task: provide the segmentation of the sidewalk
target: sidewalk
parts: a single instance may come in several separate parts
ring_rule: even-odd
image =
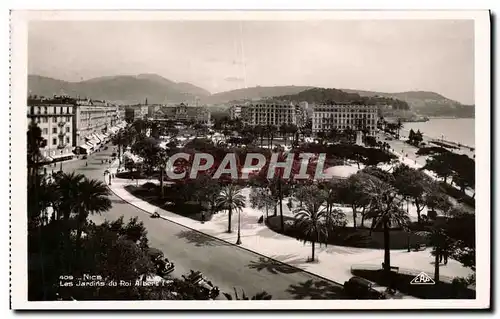
[[[310,272],[338,283],[342,284],[351,277],[350,269],[353,264],[360,265],[381,266],[383,259],[383,250],[337,246],[320,246],[316,243],[316,257],[320,262],[310,263],[306,262],[307,258],[311,256],[311,244],[305,244],[293,238],[276,233],[263,224],[258,224],[258,218],[264,213],[251,208],[248,202],[248,188],[244,192],[247,198],[247,206],[241,213],[241,231],[242,247],[273,259]],[[130,194],[124,187],[129,184],[136,185],[136,181],[114,178],[112,182],[111,189],[118,197],[150,214],[158,210],[162,218],[179,224],[225,241],[232,244],[236,242],[237,234],[238,214],[233,214],[232,225],[233,233],[227,234],[227,215],[224,211],[213,216],[212,220],[202,224],[197,221],[158,208]],[[423,271],[432,276],[434,272],[433,258],[429,250],[409,253],[405,250],[391,250],[391,265],[403,268],[419,269],[416,271]],[[454,260],[450,260],[448,265],[440,267],[441,275],[448,277],[464,277],[472,272]],[[137,184],[141,185],[147,182],[160,182],[152,180],[139,180]],[[116,173],[116,166],[110,172]]]

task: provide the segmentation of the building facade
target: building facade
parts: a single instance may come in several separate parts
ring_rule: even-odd
[[[230,119],[234,120],[237,119],[241,118],[241,114],[242,106],[238,105],[232,105],[229,109]]]
[[[77,105],[75,114],[76,128],[76,146],[88,145],[88,142],[94,144],[94,147],[103,142],[108,137],[110,129],[118,124],[119,118],[118,110],[117,106],[111,105],[104,101],[85,99],[87,100],[76,100]]]
[[[206,124],[210,124],[211,118],[211,114],[207,107],[201,106],[188,106],[187,104],[181,103],[180,105],[172,106],[164,106],[161,110],[164,115],[165,119],[171,119],[177,121],[193,121],[197,123]]]
[[[243,122],[249,125],[254,126],[260,125],[264,126],[269,125],[279,126],[283,124],[292,124],[301,127],[307,123],[307,113],[303,106],[288,102],[257,102],[253,103],[249,103],[245,105],[238,106],[234,106],[235,111],[239,107],[240,116]]]
[[[342,131],[348,128],[355,130],[367,130],[369,135],[374,135],[377,129],[378,111],[378,106],[374,105],[333,104],[322,104],[313,106],[312,121],[312,131],[314,135],[321,131],[326,132],[334,129]]]
[[[60,161],[72,158],[75,155],[90,153],[103,143],[109,139],[110,135],[116,132],[121,124],[121,120],[119,117],[118,107],[105,102],[87,99],[83,100],[64,96],[55,96],[51,98],[35,97],[29,96],[27,103],[27,115],[29,122],[34,121],[41,129],[42,136],[47,142],[46,147],[41,150],[41,155],[46,158],[46,162]]]
[[[75,143],[76,124],[74,120],[74,116],[76,111],[76,106],[73,99],[55,97],[50,99],[38,98],[29,98],[27,110],[28,124],[35,122],[41,130],[42,137],[46,140],[46,146],[40,151],[45,163],[46,162],[58,161],[74,157],[73,150]]]

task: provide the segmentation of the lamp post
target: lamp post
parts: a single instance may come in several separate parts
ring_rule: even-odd
[[[237,238],[236,245],[241,245],[242,241],[241,243],[241,209],[238,209],[238,225]]]

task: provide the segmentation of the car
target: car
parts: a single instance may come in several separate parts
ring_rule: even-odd
[[[344,283],[344,291],[347,296],[356,299],[387,299],[387,296],[385,292],[387,288],[379,286],[372,282],[361,277],[354,276]]]
[[[197,286],[207,294],[209,298],[210,299],[214,300],[215,299],[220,295],[220,291],[218,287],[214,285],[211,281],[207,280],[200,271],[195,271],[191,270],[189,274],[185,275],[182,275],[182,278],[186,281]]]
[[[154,248],[149,248],[148,251],[148,255],[155,266],[156,270],[156,274],[162,277],[164,277],[174,271],[175,267],[174,263],[165,258],[163,253],[161,250]]]
[[[391,141],[394,139],[391,137],[386,137],[385,140]]]

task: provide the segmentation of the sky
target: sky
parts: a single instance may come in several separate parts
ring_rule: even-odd
[[[474,104],[474,21],[470,20],[325,20],[321,21],[39,21],[30,23],[28,35],[28,72],[67,81],[79,81],[101,76],[154,73],[176,82],[188,82],[214,93],[252,86],[305,85],[329,88],[366,90],[383,92],[432,91],[466,104]]]

